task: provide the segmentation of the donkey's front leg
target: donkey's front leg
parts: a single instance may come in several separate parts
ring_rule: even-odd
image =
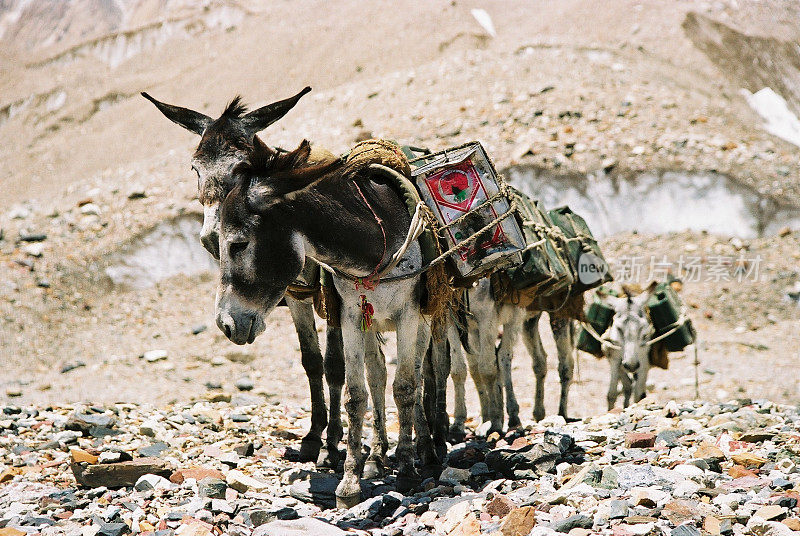
[[[547,370],[547,355],[542,344],[539,329],[539,321],[542,313],[537,313],[532,316],[523,322],[523,340],[532,360],[532,366],[536,381],[533,416],[536,421],[540,421],[545,417],[544,394],[544,386]]]
[[[309,382],[311,405],[311,428],[301,442],[300,455],[300,461],[317,461],[322,444],[322,433],[327,424],[327,412],[325,402],[323,386],[323,378],[324,364],[315,325],[313,306],[309,303],[296,300],[287,295],[285,299],[293,319],[299,342],[301,353],[301,361]]]
[[[572,335],[572,320],[551,317],[550,322],[557,348],[558,356],[558,369],[561,388],[559,407],[559,415],[567,419],[568,395],[573,375],[574,365],[574,354],[575,350],[574,339]]]
[[[449,435],[453,442],[459,442],[463,440],[466,434],[465,423],[467,416],[465,384],[467,376],[467,363],[461,348],[459,337],[455,326],[451,324],[447,333],[450,350],[450,365],[451,363],[450,375],[452,379],[454,390],[454,419],[449,431]]]
[[[506,399],[506,409],[508,416],[508,425],[509,429],[518,427],[521,423],[519,416],[519,405],[515,395],[513,384],[512,373],[513,347],[518,336],[521,326],[520,310],[515,310],[512,319],[504,324],[503,333],[498,347],[496,351],[500,372],[505,389]]]
[[[417,376],[421,368],[421,358],[429,341],[429,333],[425,326],[421,324],[421,317],[417,309],[408,306],[399,316],[396,322],[397,340],[397,363],[393,388],[393,394],[398,412],[399,430],[398,444],[396,450],[398,465],[397,488],[402,491],[412,489],[418,485],[419,477],[414,465],[414,450],[412,440],[415,412],[424,419],[424,411],[422,407],[422,401],[417,392]]]
[[[449,342],[444,332],[440,338],[432,340],[432,363],[435,394],[435,402],[432,421],[433,431],[433,442],[438,460],[442,463],[447,453],[447,435],[449,423],[449,417],[447,413],[447,397],[446,393],[447,381],[450,371],[450,353]]]
[[[610,412],[614,407],[619,394],[619,387],[621,367],[621,359],[618,359],[613,352],[607,352],[607,360],[609,363],[610,368],[609,385],[607,393],[607,407]]]
[[[632,381],[626,370],[620,368],[621,374],[621,379],[623,395],[623,407],[626,408],[630,405],[630,402],[632,390]]]
[[[384,469],[384,458],[388,448],[388,441],[386,430],[385,396],[387,376],[385,355],[381,352],[375,332],[371,331],[365,334],[367,380],[373,404],[373,435],[370,453],[364,468],[364,478],[368,479],[381,477]]]
[[[647,359],[643,359],[639,367],[634,374],[633,391],[633,399],[634,403],[637,403],[646,397],[646,390],[647,378],[649,371],[649,363]]]
[[[345,407],[348,417],[347,455],[345,460],[343,477],[336,490],[337,507],[349,508],[360,502],[360,490],[359,473],[361,458],[363,421],[367,406],[367,391],[365,383],[365,337],[372,336],[361,331],[356,319],[353,315],[342,314],[342,332],[345,354],[345,380],[346,384]]]
[[[345,377],[345,362],[341,328],[328,325],[326,334],[325,369],[326,382],[328,386],[329,400],[329,417],[326,438],[325,455],[317,462],[321,466],[337,470],[340,458],[339,444],[343,435],[343,430],[341,418],[341,398]]]

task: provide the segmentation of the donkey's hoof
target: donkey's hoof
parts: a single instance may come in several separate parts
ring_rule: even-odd
[[[361,502],[360,493],[354,495],[344,496],[336,495],[336,508],[343,509],[347,509],[351,508],[355,506]]]
[[[307,462],[311,461],[315,462],[318,460],[323,441],[319,438],[311,438],[307,436],[302,440],[299,452],[299,462]]]
[[[381,478],[384,474],[384,465],[380,459],[368,459],[365,463],[363,471],[363,476],[362,478],[367,480]]]
[[[515,429],[521,426],[521,421],[518,416],[513,416],[515,417],[509,417],[508,423],[508,427],[511,431],[511,429]]]
[[[466,431],[463,424],[458,425],[454,424],[449,428],[447,439],[451,444],[457,444],[463,442],[466,437]]]
[[[442,473],[444,468],[442,465],[437,464],[425,465],[419,468],[420,478],[423,480],[429,478],[438,479]]]
[[[338,449],[322,448],[316,462],[317,467],[337,471],[341,460],[342,460],[342,454]]]
[[[349,508],[359,503],[361,492],[360,483],[358,477],[352,473],[346,473],[337,487],[335,492],[337,507],[340,508]]]
[[[397,476],[395,485],[398,492],[405,493],[416,489],[422,484],[422,478],[415,471],[412,473]]]
[[[539,410],[535,409],[534,410],[533,414],[533,418],[537,423],[545,418],[545,413],[544,409]]]

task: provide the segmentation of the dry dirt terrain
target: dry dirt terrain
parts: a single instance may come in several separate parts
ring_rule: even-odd
[[[535,169],[539,181],[579,177],[601,171],[619,182],[646,172],[718,173],[754,193],[788,206],[800,206],[798,147],[768,133],[742,93],[770,86],[800,115],[800,74],[796,48],[800,33],[800,7],[794,1],[620,1],[598,3],[581,1],[283,2],[79,1],[39,4],[0,0],[0,279],[0,403],[134,402],[156,406],[202,397],[209,391],[235,391],[235,381],[247,376],[262,396],[281,403],[306,404],[307,390],[289,312],[279,309],[256,344],[239,349],[227,341],[213,323],[214,268],[195,239],[200,208],[189,162],[197,137],[168,122],[138,92],[215,115],[238,93],[254,106],[289,96],[307,84],[314,88],[287,117],[261,134],[266,143],[293,148],[305,137],[336,152],[346,151],[358,137],[375,136],[438,149],[480,139],[500,169]],[[744,280],[711,278],[685,282],[684,295],[700,335],[699,392],[704,399],[765,398],[788,404],[800,403],[798,307],[784,296],[799,280],[800,230],[754,238],[686,230],[674,220],[674,232],[651,235],[631,227],[600,242],[616,269],[628,258],[698,257],[707,272],[715,257],[760,259],[758,273]],[[572,415],[584,417],[605,411],[607,364],[582,354],[571,396]],[[693,355],[673,354],[670,370],[653,370],[651,398],[660,401],[695,397]],[[520,343],[514,363],[522,411],[530,416],[533,379],[527,354]],[[550,336],[545,342],[551,357],[547,409],[555,410],[558,385]],[[473,8],[486,9],[497,33],[494,37],[470,14]],[[727,209],[711,199],[698,219],[712,220]],[[164,350],[167,358],[151,361],[141,357],[151,350]],[[470,385],[469,411],[477,413],[477,398]],[[536,181],[525,184],[535,194]]]

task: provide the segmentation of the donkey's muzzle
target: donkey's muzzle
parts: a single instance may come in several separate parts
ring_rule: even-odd
[[[623,362],[623,366],[628,372],[633,373],[637,371],[640,365],[641,364],[637,361],[633,361],[635,362]]]
[[[220,260],[219,237],[218,232],[213,231],[206,233],[201,231],[200,239],[203,246],[216,260]]]
[[[263,317],[257,312],[244,307],[235,299],[223,299],[218,302],[216,314],[216,323],[219,328],[231,342],[241,345],[248,344],[254,342],[255,338],[264,331],[265,325]]]

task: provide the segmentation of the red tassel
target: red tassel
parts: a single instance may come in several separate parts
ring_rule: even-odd
[[[362,317],[361,322],[361,331],[367,331],[372,325],[372,318],[374,315],[374,308],[372,304],[367,301],[366,295],[360,295],[361,302],[360,306],[361,306]]]

